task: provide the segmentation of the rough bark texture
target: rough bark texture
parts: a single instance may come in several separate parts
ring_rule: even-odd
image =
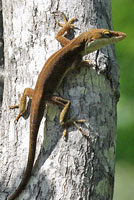
[[[77,129],[73,127],[69,128],[68,140],[64,141],[62,137],[63,130],[59,124],[59,117],[60,109],[53,105],[48,105],[44,115],[46,120],[43,119],[39,132],[36,159],[35,164],[31,178],[27,185],[25,191],[21,194],[19,199],[62,200],[60,199],[73,200],[98,200],[112,200],[113,193],[114,179],[115,146],[116,130],[116,105],[118,96],[118,68],[115,60],[113,48],[107,47],[100,51],[96,60],[96,53],[90,54],[90,60],[94,64],[94,68],[82,68],[68,74],[59,90],[58,89],[57,94],[71,101],[71,106],[69,114],[70,118],[74,116],[78,119],[86,119],[86,124],[81,126],[89,135],[89,139],[85,139]],[[51,1],[37,0],[30,1],[14,0],[3,0],[4,32],[5,79],[4,80],[4,91],[1,122],[0,144],[0,199],[5,200],[17,187],[22,178],[27,160],[29,135],[29,119],[27,115],[20,119],[17,125],[14,125],[14,120],[18,112],[9,110],[9,106],[18,102],[17,97],[18,93],[21,94],[26,87],[30,87],[34,88],[37,77],[46,59],[60,47],[58,43],[54,38],[59,28],[56,23],[60,18],[63,11],[70,18],[76,16],[78,19],[77,25],[80,29],[75,31],[75,36],[88,29],[94,27],[111,29],[111,8],[110,1],[104,0],[55,0]]]
[[[0,0],[0,117],[1,115],[1,108],[3,96],[3,68],[4,66],[3,67],[4,63],[4,49],[3,34],[3,25],[2,10],[2,1]]]

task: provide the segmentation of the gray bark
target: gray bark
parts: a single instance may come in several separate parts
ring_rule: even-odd
[[[1,109],[2,101],[3,97],[2,99],[3,95],[3,83],[4,85],[3,80],[3,74],[4,60],[4,48],[3,33],[3,25],[2,10],[2,4],[1,0],[0,1],[0,117],[1,115]]]
[[[89,139],[84,138],[76,128],[70,126],[67,141],[62,138],[63,129],[59,126],[59,117],[60,109],[54,105],[48,105],[45,112],[39,131],[36,158],[34,167],[31,178],[25,189],[18,198],[27,200],[32,199],[61,200],[59,199],[74,200],[82,199],[89,200],[111,200],[113,195],[114,177],[115,148],[116,128],[116,106],[118,98],[118,78],[119,74],[118,67],[116,63],[113,48],[110,46],[100,50],[96,60],[96,52],[89,56],[93,67],[89,68],[85,67],[68,73],[57,93],[58,96],[61,96],[71,101],[70,111],[68,117],[70,118],[74,116],[78,119],[86,119],[86,123],[82,127],[89,136]],[[1,121],[0,146],[0,199],[6,199],[17,187],[23,176],[27,160],[29,136],[29,119],[27,115],[20,119],[17,125],[14,125],[14,120],[19,110],[9,110],[9,106],[18,103],[17,95],[22,93],[25,87],[29,87],[34,88],[38,74],[47,58],[61,47],[55,39],[55,35],[59,29],[57,25],[56,21],[61,21],[61,12],[64,12],[70,18],[75,16],[78,18],[77,25],[80,29],[75,31],[75,36],[84,31],[94,27],[111,29],[111,6],[110,1],[104,0],[69,0],[39,1],[3,0],[4,34],[5,77],[4,82],[4,89]]]

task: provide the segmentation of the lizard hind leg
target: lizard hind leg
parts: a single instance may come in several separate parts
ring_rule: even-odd
[[[9,106],[10,109],[14,109],[19,108],[19,113],[16,118],[14,122],[15,123],[17,123],[21,116],[23,116],[23,115],[27,108],[27,97],[32,98],[34,90],[30,88],[25,88],[23,93],[21,97],[20,98],[20,94],[18,97],[19,101],[19,104],[11,106]]]
[[[67,113],[69,109],[70,105],[70,101],[62,98],[61,97],[53,96],[49,98],[49,101],[58,105],[64,106],[63,107],[63,108],[60,114],[60,124],[64,129],[63,136],[66,137],[67,135],[67,131],[69,127],[73,125],[74,126],[82,133],[82,135],[87,137],[87,135],[83,129],[77,124],[79,123],[83,123],[86,121],[82,119],[83,120],[78,120],[72,119],[66,120]]]

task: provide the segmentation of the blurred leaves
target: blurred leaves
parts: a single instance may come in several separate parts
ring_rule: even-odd
[[[116,172],[115,185],[114,196],[114,200],[133,200],[134,198],[134,173],[133,166],[128,164],[128,163],[121,162],[116,164]]]
[[[126,33],[127,37],[122,41],[116,45],[116,52],[117,58],[120,68],[120,88],[121,96],[120,100],[118,104],[118,126],[117,147],[117,160],[124,161],[126,161],[134,164],[134,65],[134,11],[134,1],[132,0],[113,0],[112,2],[113,28],[114,30],[118,30]]]
[[[134,185],[134,65],[134,8],[134,0],[112,0],[113,27],[114,30],[118,30],[126,33],[127,37],[121,42],[116,45],[116,52],[117,58],[120,68],[120,89],[121,95],[120,100],[118,104],[118,121],[117,128],[118,126],[117,142],[116,161],[115,179],[114,200],[127,200],[125,199],[133,200],[134,196],[134,189],[133,191]]]
[[[121,91],[122,95],[126,95],[130,97],[134,98],[134,86],[133,82],[134,80],[134,65],[133,67],[134,59],[134,1],[132,0],[113,0],[112,9],[113,17],[113,21],[114,29],[116,30],[120,29],[119,30],[126,33],[128,35],[127,36],[124,41],[121,42],[116,45],[116,52],[117,56],[121,69],[121,77],[120,81],[121,85]]]

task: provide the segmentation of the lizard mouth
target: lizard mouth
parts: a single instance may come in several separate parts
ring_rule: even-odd
[[[111,30],[111,35],[110,37],[96,38],[98,39],[91,38],[90,42],[85,45],[85,52],[84,50],[83,54],[86,55],[103,47],[117,42],[123,40],[126,36],[126,34],[121,32],[112,32]]]

